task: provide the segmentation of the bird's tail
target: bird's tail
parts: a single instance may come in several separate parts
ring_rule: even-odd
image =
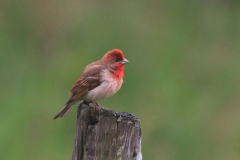
[[[53,120],[58,118],[61,117],[59,118],[64,118],[68,113],[72,107],[73,105],[66,104],[62,109],[53,119]]]

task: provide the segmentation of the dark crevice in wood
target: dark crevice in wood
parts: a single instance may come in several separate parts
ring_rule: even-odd
[[[98,123],[98,120],[94,119],[91,115],[91,121],[92,119],[91,124],[93,126]]]
[[[133,154],[133,157],[136,157],[137,155],[137,153],[135,151]]]

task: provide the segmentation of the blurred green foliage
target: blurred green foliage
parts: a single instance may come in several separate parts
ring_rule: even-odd
[[[108,51],[115,48],[121,49],[130,62],[125,68],[124,84],[119,92],[109,99],[99,101],[100,105],[113,110],[133,113],[141,120],[142,130],[142,144],[143,160],[240,160],[240,154],[240,28],[240,2],[232,0],[191,1],[186,0],[140,1],[110,1],[106,0],[100,1],[46,1],[27,1],[1,0],[0,5],[0,102],[1,106],[0,111],[0,160],[43,160],[54,159],[63,160],[71,158],[75,133],[76,113],[77,106],[73,108],[65,119],[51,120],[64,105],[69,97],[68,93],[71,87],[80,76],[86,65],[101,58]]]

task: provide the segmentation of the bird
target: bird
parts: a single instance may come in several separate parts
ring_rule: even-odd
[[[100,60],[88,64],[80,77],[72,87],[70,91],[71,95],[67,102],[60,112],[52,120],[59,118],[64,118],[76,102],[83,101],[80,103],[85,103],[87,104],[92,103],[94,107],[100,108],[100,106],[97,102],[98,100],[107,98],[111,96],[117,92],[121,87],[123,82],[124,72],[123,72],[125,64],[130,63],[124,56],[120,49],[113,49],[105,54]]]

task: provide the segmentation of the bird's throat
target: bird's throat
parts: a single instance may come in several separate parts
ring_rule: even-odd
[[[121,67],[116,70],[114,70],[116,71],[112,73],[114,78],[115,79],[119,79],[117,80],[122,79],[123,79],[124,75],[123,68],[124,70],[124,66]]]

